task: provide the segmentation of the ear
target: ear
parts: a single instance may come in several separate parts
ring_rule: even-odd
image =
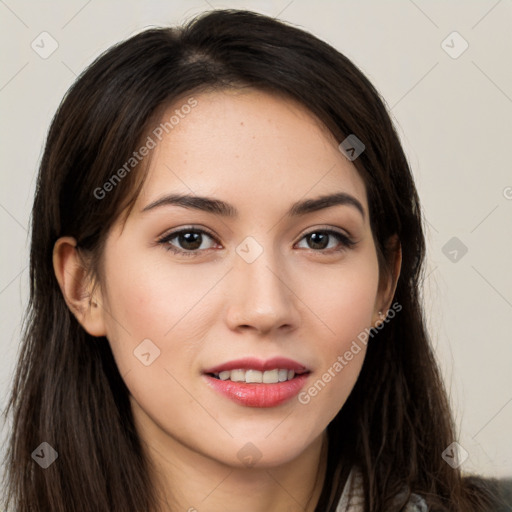
[[[402,259],[402,253],[400,241],[396,234],[389,238],[386,244],[388,258],[387,263],[389,271],[380,278],[379,283],[379,290],[374,313],[373,324],[377,321],[382,322],[391,306],[400,274]],[[382,315],[378,314],[382,311]]]
[[[77,248],[76,240],[71,237],[60,237],[55,244],[53,252],[53,261],[54,271],[66,304],[82,326],[90,335],[98,337],[106,335],[102,306],[102,300],[100,292],[96,291],[93,298],[92,293],[93,288]]]

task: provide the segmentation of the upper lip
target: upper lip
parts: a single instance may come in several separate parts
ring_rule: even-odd
[[[275,357],[267,360],[263,360],[251,357],[233,360],[232,360],[204,370],[204,373],[211,374],[238,369],[252,369],[262,371],[277,369],[286,369],[295,371],[295,373],[305,373],[309,371],[305,366],[293,360],[282,357]]]

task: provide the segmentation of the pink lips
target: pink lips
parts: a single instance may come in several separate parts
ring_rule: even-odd
[[[290,359],[277,357],[264,361],[253,358],[246,358],[227,362],[208,369],[203,372],[207,383],[215,390],[238,404],[250,407],[268,408],[277,406],[289,400],[298,394],[303,387],[309,375],[308,369],[303,365]],[[292,370],[297,374],[293,379],[272,384],[256,383],[235,382],[228,380],[222,380],[215,378],[212,374],[237,369],[252,369],[262,371],[277,369],[285,369]]]

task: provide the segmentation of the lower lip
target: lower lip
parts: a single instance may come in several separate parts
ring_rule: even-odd
[[[275,407],[289,400],[298,394],[303,387],[307,379],[309,374],[303,374],[297,376],[291,380],[272,384],[235,382],[228,380],[221,380],[208,375],[204,375],[209,385],[214,389],[228,398],[239,404],[249,407],[264,408]]]

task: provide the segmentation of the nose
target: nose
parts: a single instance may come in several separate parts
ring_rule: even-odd
[[[282,261],[278,259],[272,251],[264,250],[262,254],[250,264],[237,255],[234,268],[230,273],[230,281],[229,304],[227,310],[227,324],[231,330],[253,330],[262,335],[268,334],[274,331],[290,331],[296,329],[300,322],[300,313],[297,307],[298,297],[293,289],[292,280]]]

